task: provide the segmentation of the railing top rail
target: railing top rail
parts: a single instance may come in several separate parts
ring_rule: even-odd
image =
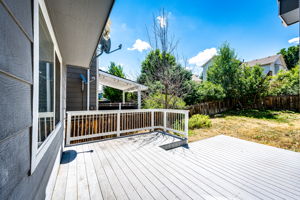
[[[124,113],[128,113],[145,112],[164,112],[186,114],[190,113],[189,112],[189,110],[185,110],[167,109],[138,109],[132,110],[127,109],[129,110],[107,110],[89,111],[68,111],[67,114],[69,114],[73,116],[84,115],[89,115],[106,114],[111,114]]]

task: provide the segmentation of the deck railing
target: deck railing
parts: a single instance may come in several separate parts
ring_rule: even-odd
[[[138,133],[139,131],[160,129],[176,135],[187,140],[188,138],[188,110],[153,109],[139,109],[135,110],[117,110],[95,111],[75,111],[67,112],[67,122],[66,141],[66,145],[70,145],[72,143],[87,139],[98,138],[105,136],[114,136],[118,137],[130,133]]]

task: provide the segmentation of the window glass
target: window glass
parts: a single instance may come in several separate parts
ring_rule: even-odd
[[[54,119],[55,114],[54,111],[54,75],[55,77],[54,70],[54,46],[51,37],[41,10],[39,10],[39,110],[39,120],[38,127],[39,125],[38,132],[39,130],[38,139],[38,145],[39,147],[47,137],[55,128]]]

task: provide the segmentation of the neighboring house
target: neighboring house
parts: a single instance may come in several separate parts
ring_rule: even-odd
[[[263,58],[245,62],[245,64],[251,66],[260,65],[264,70],[264,74],[269,75],[275,75],[281,70],[287,70],[287,67],[283,57],[281,54],[277,54],[279,55],[275,55]]]
[[[207,72],[209,68],[213,63],[213,58],[214,60],[215,56],[212,56],[208,61],[201,66],[202,68],[202,80],[205,81],[207,80]]]
[[[91,0],[87,1],[55,0],[0,0],[0,75],[1,91],[0,102],[0,199],[38,200],[51,198],[51,193],[55,183],[64,144],[64,138],[66,102],[66,86],[67,66],[79,66],[83,69],[89,68],[91,61],[115,0]]]
[[[275,75],[281,70],[287,70],[287,67],[283,57],[281,54],[279,54],[277,55],[271,56],[263,58],[250,61],[243,63],[250,66],[259,65],[264,68],[264,74]],[[203,80],[204,81],[208,80],[207,79],[207,72],[210,66],[211,67],[213,63],[213,60],[215,56],[213,56],[213,57],[206,62],[206,63],[201,66],[203,70],[202,72]]]

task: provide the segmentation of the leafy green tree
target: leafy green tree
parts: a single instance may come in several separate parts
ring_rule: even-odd
[[[254,103],[259,99],[260,99],[268,94],[267,93],[269,86],[270,76],[266,76],[263,72],[263,68],[258,65],[252,67],[243,65],[241,68],[241,71],[239,79],[239,84],[240,82],[238,89],[239,89],[239,93],[244,104],[249,104]]]
[[[218,55],[214,58],[214,61],[212,65],[209,69],[207,73],[208,81],[221,86],[224,90],[227,98],[234,98],[232,99],[240,98],[238,87],[240,83],[239,78],[241,74],[241,70],[240,66],[241,62],[237,59],[237,56],[234,50],[230,47],[228,43],[224,43],[219,49],[218,51]]]
[[[241,107],[243,107],[247,104],[252,103],[259,99],[267,94],[269,83],[270,78],[263,74],[263,68],[259,66],[255,66],[251,67],[243,64],[238,60],[234,49],[230,48],[229,44],[225,42],[221,47],[218,52],[218,54],[215,58],[212,67],[209,68],[208,73],[208,80],[214,84],[221,86],[224,90],[226,99],[227,98],[238,100]],[[211,85],[208,84],[207,87]],[[213,98],[214,96],[209,97]],[[219,95],[220,97],[223,95]],[[217,96],[214,98],[218,98]]]
[[[185,82],[185,87],[187,88],[187,92],[185,94],[183,98],[187,105],[193,105],[199,102],[199,98],[198,98],[199,96],[197,92],[198,92],[198,90],[200,83],[198,83],[192,80],[190,80]]]
[[[286,49],[286,48],[281,49],[279,53],[277,54],[282,54],[287,65],[287,68],[290,69],[291,69],[297,65],[298,62],[299,64],[299,45],[295,45],[297,46],[292,46]]]
[[[197,94],[197,103],[208,101],[219,100],[224,99],[226,95],[224,90],[220,84],[215,84],[211,82],[207,81],[205,81],[198,86],[196,94]]]
[[[164,95],[164,108],[171,108],[168,106],[173,105],[173,101],[179,99],[176,97],[182,98],[189,92],[190,86],[186,83],[192,79],[192,73],[185,69],[179,64],[176,61],[175,57],[171,53],[162,52],[158,49],[149,52],[146,58],[142,63],[141,75],[138,78],[138,82],[145,85],[149,87],[148,95],[159,93]]]
[[[104,90],[103,88],[104,92],[103,96],[108,99],[112,102],[121,102],[122,100],[122,91],[117,89],[106,86],[105,85]],[[125,78],[125,73],[123,72],[123,68],[119,65],[117,65],[113,62],[112,61],[108,70],[108,74],[109,73],[116,76],[123,78]]]
[[[144,99],[144,106],[142,106],[146,109],[149,109],[154,108],[161,109],[165,107],[165,95],[163,94],[157,93],[149,96]],[[175,96],[175,97],[170,98],[169,97],[170,101],[168,101],[168,106],[169,108],[178,109],[185,109],[186,105],[184,101],[180,98]]]
[[[275,76],[273,78],[270,85],[269,95],[275,95],[273,96],[284,95],[297,95],[299,94],[300,86],[299,79],[300,81],[299,72],[299,65],[295,67],[288,71],[281,71]]]

